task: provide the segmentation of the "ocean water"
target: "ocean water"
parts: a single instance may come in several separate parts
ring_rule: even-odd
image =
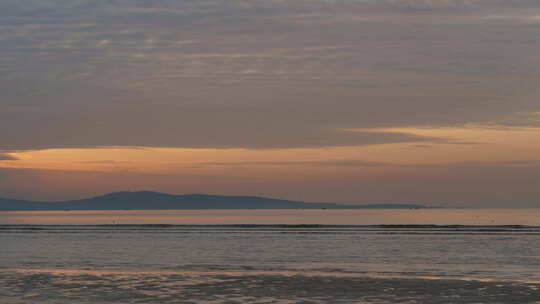
[[[219,210],[197,211],[80,211],[0,212],[0,303],[347,303],[540,303],[540,209],[431,209],[427,210]]]

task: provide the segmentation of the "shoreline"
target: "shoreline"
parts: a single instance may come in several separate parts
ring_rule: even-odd
[[[183,269],[169,270],[165,269],[149,270],[105,269],[51,268],[0,268],[0,274],[12,272],[24,274],[51,274],[74,275],[92,275],[96,276],[119,275],[135,275],[133,276],[158,274],[163,275],[175,275],[180,274],[192,276],[228,276],[232,277],[253,276],[281,276],[290,277],[294,276],[313,277],[348,278],[394,280],[394,279],[417,280],[440,280],[491,283],[518,284],[529,284],[540,285],[540,281],[532,280],[500,279],[483,277],[479,277],[452,275],[437,275],[419,274],[381,273],[370,271],[363,271],[325,270],[309,269],[304,270],[294,269],[278,269],[274,270],[254,269],[239,269],[205,270]]]

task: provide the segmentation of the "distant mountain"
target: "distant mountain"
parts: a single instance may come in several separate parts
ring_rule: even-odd
[[[219,209],[382,209],[396,209],[429,208],[423,205],[409,204],[382,204],[360,205],[348,205],[329,203],[312,203],[251,196],[230,196],[195,194],[183,195],[176,195],[147,191],[137,192],[117,192],[87,199],[56,202],[39,202],[9,199],[0,199],[0,210],[176,210]]]

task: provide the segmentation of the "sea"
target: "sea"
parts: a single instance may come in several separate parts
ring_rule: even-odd
[[[345,303],[540,303],[540,209],[358,209],[354,210],[154,210],[84,211],[0,211],[0,303],[12,304],[27,303]]]

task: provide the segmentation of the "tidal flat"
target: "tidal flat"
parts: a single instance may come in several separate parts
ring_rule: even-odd
[[[540,299],[540,283],[483,281],[462,279],[377,277],[341,276],[314,274],[267,274],[211,273],[155,273],[74,271],[53,270],[47,271],[19,271],[1,270],[0,275],[0,295],[2,302],[8,304],[37,303],[229,303],[433,303],[537,303]]]

